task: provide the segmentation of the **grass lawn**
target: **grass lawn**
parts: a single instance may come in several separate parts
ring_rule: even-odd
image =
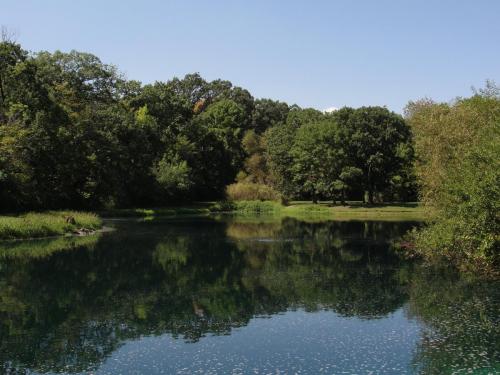
[[[410,220],[421,221],[426,219],[426,213],[424,207],[416,203],[390,203],[375,205],[367,205],[360,202],[346,202],[346,205],[333,205],[332,202],[321,202],[317,204],[311,204],[311,202],[306,202],[296,201],[283,208],[282,214],[286,216],[296,217],[307,216],[316,216],[323,217],[335,220],[394,220],[392,221]]]

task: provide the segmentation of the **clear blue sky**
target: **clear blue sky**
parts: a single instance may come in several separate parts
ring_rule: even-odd
[[[0,0],[0,23],[16,33],[18,41],[28,50],[68,51],[72,49],[94,53],[107,63],[113,63],[130,78],[146,82],[165,80],[192,72],[199,72],[207,79],[223,78],[247,89],[256,97],[268,97],[320,109],[335,106],[385,105],[399,113],[408,101],[426,96],[447,101],[457,96],[469,96],[471,86],[481,87],[487,78],[500,82],[500,0],[494,0],[425,0],[307,1],[238,0],[172,1],[110,1]]]

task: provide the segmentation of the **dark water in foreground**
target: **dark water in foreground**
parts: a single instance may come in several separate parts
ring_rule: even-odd
[[[309,223],[291,219],[223,219],[198,218],[143,222],[113,221],[116,231],[98,236],[0,244],[0,373],[203,374],[500,374],[499,284],[461,277],[453,272],[426,267],[397,258],[390,244],[411,227],[413,223],[369,222],[335,222]]]

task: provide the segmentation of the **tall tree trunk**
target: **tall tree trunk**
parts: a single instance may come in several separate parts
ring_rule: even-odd
[[[368,189],[367,194],[368,192],[368,202],[371,206],[373,203],[373,192],[374,188],[371,175],[371,167],[369,166],[367,175],[368,185]]]
[[[374,196],[373,187],[370,186],[370,187],[368,191],[368,196],[369,204],[372,205],[374,204]]]
[[[371,172],[369,168],[368,175],[368,192],[367,190],[368,196],[368,202],[371,206],[373,203],[374,198],[373,195],[374,195],[373,192],[374,188],[371,176]]]

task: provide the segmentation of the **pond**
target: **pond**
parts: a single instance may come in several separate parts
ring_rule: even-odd
[[[115,220],[107,222],[117,230],[95,236],[1,243],[0,248],[0,373],[192,374],[500,374],[500,283],[479,281],[442,268],[438,269],[402,259],[393,249],[393,243],[417,223],[362,221],[343,222],[257,217],[188,217],[145,221]]]

